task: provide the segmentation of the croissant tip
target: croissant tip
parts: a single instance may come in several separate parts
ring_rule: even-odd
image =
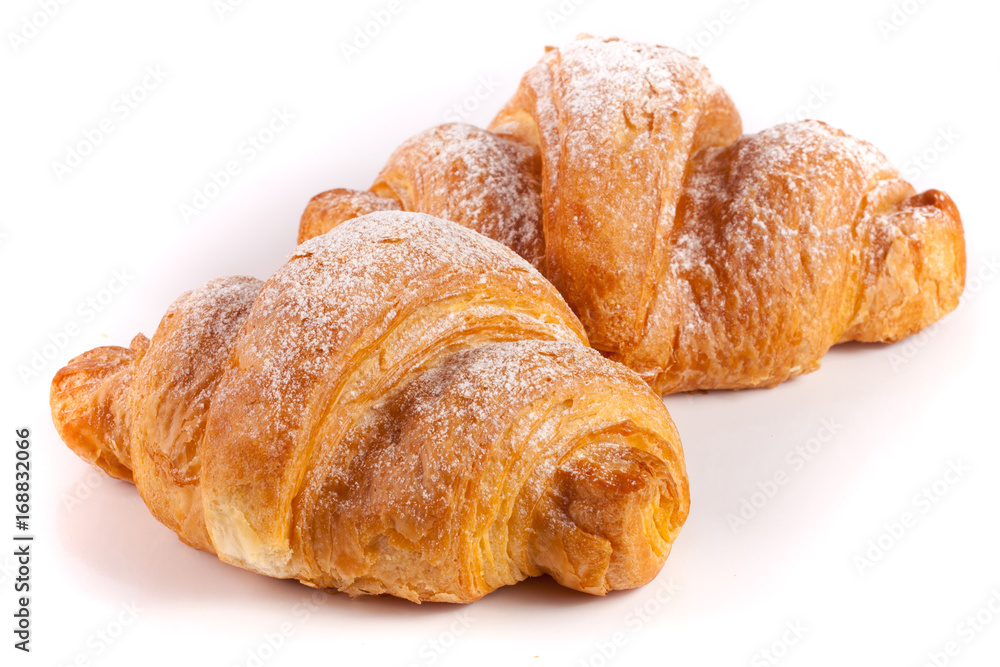
[[[538,565],[562,584],[593,595],[606,595],[609,591],[635,588],[650,582],[660,570],[687,514],[686,484],[674,478],[666,463],[656,455],[630,446],[601,442],[582,447],[560,464],[553,478],[551,493],[538,511],[535,522],[537,535],[535,550]]]
[[[956,204],[953,200],[946,192],[935,189],[930,189],[912,196],[904,202],[903,206],[916,207],[931,207],[943,212],[950,220],[961,225],[961,216]]]
[[[72,359],[54,375],[50,388],[50,406],[53,423],[62,440],[82,459],[113,478],[134,482],[128,454],[122,385],[129,375],[137,358],[143,354],[150,341],[140,333],[133,340],[129,348],[111,346],[95,348]]]

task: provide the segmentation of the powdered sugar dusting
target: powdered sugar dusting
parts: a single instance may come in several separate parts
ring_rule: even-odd
[[[490,132],[469,125],[457,123],[439,126],[416,135],[397,148],[373,187],[377,189],[387,186],[394,191],[407,209],[441,217],[477,231],[508,246],[537,267],[545,254],[541,228],[540,162],[536,148],[508,140]]]
[[[636,345],[663,260],[663,239],[672,228],[689,156],[695,147],[733,140],[739,133],[739,121],[728,99],[699,62],[671,48],[613,39],[584,38],[548,52],[525,76],[516,97],[492,124],[497,132],[540,143],[543,166],[543,197],[547,261],[546,272],[584,322],[593,343],[601,349],[617,350]]]
[[[313,198],[312,202],[324,207],[332,207],[336,206],[355,211],[362,211],[366,214],[373,212],[373,208],[377,210],[399,210],[395,202],[391,199],[376,197],[369,191],[364,191],[345,189],[335,189],[321,193]],[[350,217],[359,217],[355,215]]]
[[[214,279],[196,289],[184,293],[167,309],[143,363],[152,366],[169,368],[177,391],[187,394],[178,400],[179,407],[196,411],[207,409],[226,361],[249,313],[250,308],[263,285],[262,281],[249,277],[234,276]]]
[[[188,354],[216,353],[220,348],[228,349],[240,330],[252,304],[264,283],[254,278],[241,276],[231,276],[211,280],[197,289],[184,293],[168,308],[161,325],[174,325],[171,331],[171,345]],[[211,347],[205,351],[200,344],[206,340],[212,341]],[[173,322],[174,318],[179,318],[180,324]]]
[[[343,543],[379,544],[379,558],[357,564],[359,571],[378,578],[387,566],[383,558],[396,547],[406,554],[409,544],[419,549],[418,565],[426,578],[462,582],[461,586],[484,591],[527,577],[532,567],[527,549],[531,513],[552,482],[552,476],[562,455],[590,432],[645,414],[653,418],[643,397],[659,410],[660,404],[643,383],[624,367],[611,363],[591,349],[566,341],[521,340],[485,344],[457,352],[372,405],[339,446],[357,451],[349,463],[323,468],[325,474],[338,480],[358,479],[358,484],[335,483],[344,491],[313,520],[312,538],[333,542],[333,553],[352,553]],[[636,396],[626,409],[602,411],[611,394]],[[328,518],[333,517],[342,531],[326,534]],[[670,424],[656,423],[669,439]]]
[[[857,226],[864,219],[866,196],[881,183],[898,178],[898,173],[874,147],[816,121],[780,125],[743,138],[730,147],[707,149],[695,157],[681,203],[681,217],[670,239],[672,260],[661,281],[662,289],[676,291],[671,304],[661,300],[654,306],[646,326],[677,329],[671,363],[660,380],[667,391],[690,386],[686,382],[738,381],[773,382],[813,368],[821,355],[839,339],[850,319],[860,286],[856,280],[859,240]]]
[[[217,386],[224,373],[228,359],[253,303],[263,283],[250,277],[228,277],[212,280],[194,290],[182,294],[168,309],[139,364],[129,397],[130,437],[134,461],[149,456],[160,463],[156,466],[137,466],[140,491],[147,491],[141,480],[157,477],[153,487],[175,488],[181,484],[199,484],[199,445]],[[162,502],[161,494],[154,491],[148,502]]]
[[[431,284],[448,285],[454,276],[458,284],[473,277],[484,284],[490,280],[519,281],[517,290],[525,294],[543,292],[558,304],[558,296],[531,265],[507,248],[459,225],[421,214],[398,212],[381,212],[355,219],[301,245],[266,283],[253,308],[234,357],[239,367],[252,373],[252,379],[234,380],[220,391],[246,391],[248,382],[266,403],[281,407],[278,423],[253,425],[260,430],[254,437],[262,446],[269,442],[276,452],[282,451],[303,415],[305,403],[317,379],[329,373],[335,378],[341,372],[330,365],[347,365],[356,343],[389,326],[403,307],[411,309],[425,300],[417,296]],[[448,298],[446,292],[435,298]]]

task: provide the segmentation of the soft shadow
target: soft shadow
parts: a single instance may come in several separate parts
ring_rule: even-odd
[[[223,563],[214,555],[194,549],[180,542],[174,533],[154,519],[131,484],[105,478],[91,495],[71,508],[64,505],[58,511],[58,531],[63,547],[79,567],[77,581],[96,596],[114,602],[138,596],[168,605],[182,606],[215,600],[233,603],[268,600],[268,604],[292,606],[315,591],[297,581],[275,579]],[[427,602],[419,605],[390,595],[352,597],[330,590],[317,614],[338,613],[342,610],[378,617],[395,617],[415,614],[435,616],[454,613],[455,604]],[[599,602],[599,598],[562,587],[547,576],[533,578],[496,591],[485,598],[495,604],[511,604],[550,608],[575,607]],[[90,475],[89,471],[68,487],[67,492],[77,488]]]
[[[131,484],[106,478],[87,498],[71,508],[60,506],[57,518],[58,533],[65,551],[80,565],[78,581],[95,595],[115,602],[135,595],[137,591],[166,602],[185,604],[196,598],[257,599],[264,595],[281,594],[281,582],[221,563],[214,555],[202,552],[181,543],[175,534],[154,519]],[[78,488],[80,482],[74,482],[66,491]]]
[[[741,602],[747,605],[800,570],[802,554],[824,536],[845,495],[850,494],[868,460],[900,445],[900,431],[942,390],[931,378],[948,376],[946,367],[934,368],[936,354],[917,358],[906,371],[922,378],[921,383],[909,380],[890,365],[891,344],[848,343],[835,346],[823,359],[821,369],[769,389],[706,392],[667,396],[664,400],[677,425],[683,443],[691,492],[691,513],[669,561],[685,580],[684,588],[698,589],[692,600],[693,608],[720,609]],[[793,450],[815,440],[829,422],[838,425],[836,435],[801,465]],[[744,525],[729,523],[752,495],[759,500],[768,486],[772,495]],[[772,484],[776,473],[786,474],[782,487]]]
[[[518,605],[533,608],[543,607],[551,609],[586,606],[601,601],[600,597],[584,593],[562,586],[548,575],[530,578],[512,586],[506,586],[490,594],[486,599],[495,604],[509,604],[514,603]],[[628,591],[617,592],[610,593],[611,596]]]

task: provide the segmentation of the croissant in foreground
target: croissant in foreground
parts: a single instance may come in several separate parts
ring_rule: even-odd
[[[217,554],[220,560],[268,575],[358,594],[388,593],[415,601],[470,602],[501,586],[547,572],[563,585],[592,594],[644,585],[659,572],[689,511],[688,485],[680,442],[667,410],[639,376],[588,348],[579,322],[549,283],[510,249],[457,225],[419,214],[377,213],[350,222],[301,246],[267,282],[240,277],[215,280],[180,297],[168,310],[151,341],[139,334],[129,348],[101,347],[74,359],[54,377],[51,394],[52,416],[62,439],[82,458],[119,479],[133,481],[152,514],[191,546]]]
[[[524,77],[515,95],[486,130],[456,123],[427,130],[399,146],[369,191],[331,190],[315,197],[304,212],[299,231],[300,242],[359,214],[397,208],[445,217],[505,243],[539,268],[556,286],[583,323],[593,346],[634,369],[659,392],[771,386],[819,367],[821,357],[837,342],[896,341],[921,330],[957,306],[965,279],[965,251],[961,219],[952,199],[936,189],[918,194],[874,147],[815,120],[778,126],[745,136],[734,104],[700,62],[668,47],[588,37],[549,51]]]

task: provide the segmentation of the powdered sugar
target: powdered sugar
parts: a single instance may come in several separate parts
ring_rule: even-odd
[[[351,364],[350,352],[360,341],[389,326],[391,322],[424,301],[419,295],[431,284],[447,285],[453,275],[460,281],[481,280],[488,272],[516,282],[525,294],[541,290],[557,300],[555,292],[529,264],[507,248],[458,225],[421,214],[398,212],[379,212],[344,223],[331,232],[303,243],[268,281],[259,295],[247,324],[247,332],[237,347],[236,363],[252,370],[266,401],[285,407],[280,414],[300,419],[301,406],[317,377],[343,372],[330,366]],[[273,425],[277,429],[291,429],[292,423]],[[434,294],[434,299],[447,299],[449,293]]]
[[[739,134],[739,120],[729,100],[699,62],[674,49],[620,40],[586,37],[549,51],[525,76],[517,95],[491,125],[499,133],[539,143],[543,165],[544,228],[548,247],[546,272],[584,322],[592,341],[599,349],[618,351],[634,345],[639,336],[665,253],[664,238],[672,229],[689,157],[697,147],[734,139]]]
[[[164,324],[169,324],[176,317],[180,317],[182,324],[171,333],[172,345],[189,353],[199,350],[201,341],[208,339],[213,341],[213,345],[227,348],[241,328],[250,307],[264,283],[254,278],[238,276],[213,279],[197,289],[182,294],[168,309],[163,318]]]
[[[446,219],[475,230],[512,248],[537,267],[545,255],[541,227],[540,168],[537,150],[532,147],[507,140],[490,132],[464,124],[446,124],[421,133],[403,143],[394,153],[373,187],[380,190],[385,185],[394,191],[406,210],[418,211]]]
[[[667,311],[664,301],[657,304],[647,325],[678,329],[668,366],[659,380],[668,391],[691,386],[687,382],[777,382],[796,372],[811,369],[847,327],[864,284],[857,281],[860,244],[858,225],[873,222],[867,218],[868,196],[884,182],[897,182],[898,174],[876,149],[818,121],[779,125],[758,134],[743,137],[730,147],[705,149],[693,160],[685,187],[680,217],[670,238],[672,260],[661,277],[660,289],[676,293]],[[694,376],[684,371],[688,366],[701,368]],[[742,359],[743,368],[734,368],[732,359]]]

